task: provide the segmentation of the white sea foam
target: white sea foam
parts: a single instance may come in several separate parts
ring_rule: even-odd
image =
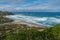
[[[30,23],[34,23],[39,25],[52,26],[60,23],[60,19],[55,17],[35,17],[31,16],[19,15],[9,15],[11,16],[6,16],[6,17],[16,20],[24,21]]]

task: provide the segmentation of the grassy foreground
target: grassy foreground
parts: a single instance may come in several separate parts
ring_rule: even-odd
[[[30,27],[25,25],[19,24],[11,24],[9,25],[5,25],[0,27],[0,40],[60,40],[60,24],[56,25],[56,26],[42,31],[38,31],[37,28],[28,28]]]

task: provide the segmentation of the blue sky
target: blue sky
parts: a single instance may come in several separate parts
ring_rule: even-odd
[[[0,0],[0,10],[7,11],[34,11],[37,12],[35,11],[42,12],[40,11],[45,12],[60,12],[60,0]]]

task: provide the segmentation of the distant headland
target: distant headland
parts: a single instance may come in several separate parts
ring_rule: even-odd
[[[11,12],[3,11],[0,11],[0,16],[11,15],[15,15]]]

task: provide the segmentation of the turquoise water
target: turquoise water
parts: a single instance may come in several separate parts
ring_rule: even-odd
[[[49,26],[53,26],[57,24],[60,24],[60,12],[12,12],[16,15],[12,15],[8,16],[10,18],[15,20],[19,20],[24,21],[30,23],[34,23],[40,25]]]

